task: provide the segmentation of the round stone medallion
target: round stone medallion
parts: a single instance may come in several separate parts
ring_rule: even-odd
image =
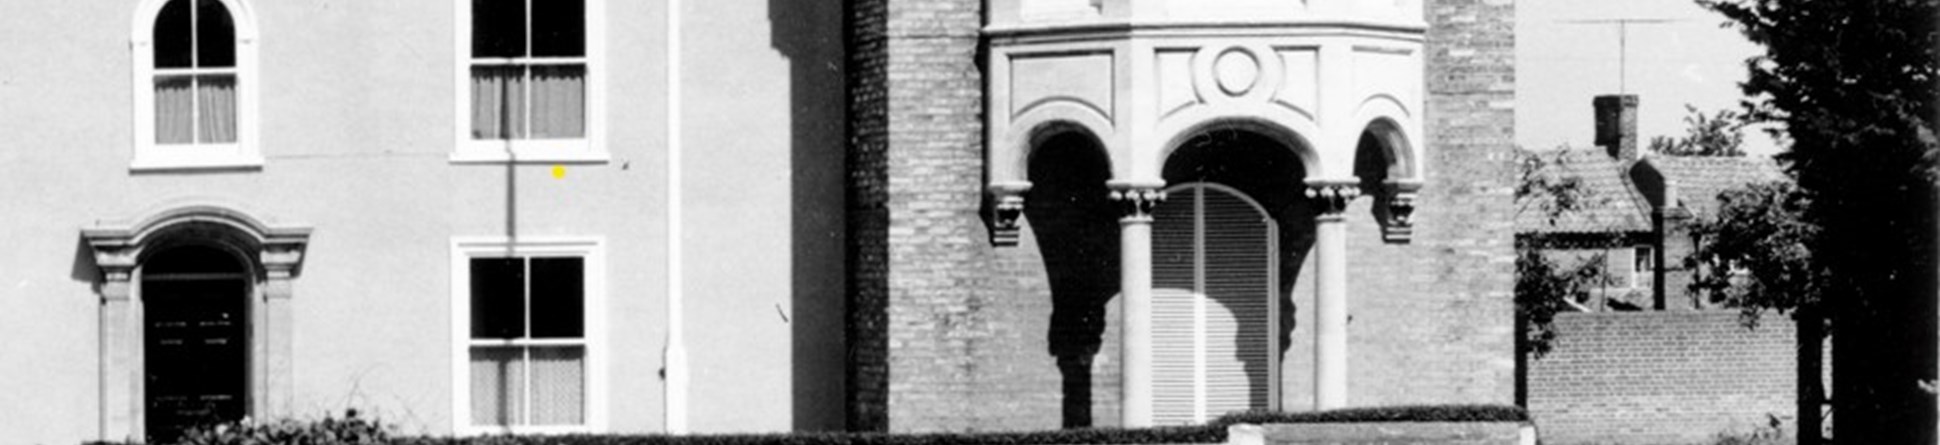
[[[1229,95],[1237,96],[1244,94],[1256,85],[1260,72],[1258,62],[1253,55],[1248,52],[1235,48],[1222,52],[1215,60],[1213,65],[1214,77],[1219,87]]]

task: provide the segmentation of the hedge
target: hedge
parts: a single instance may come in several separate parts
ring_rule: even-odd
[[[225,427],[220,434],[191,434],[194,443],[246,445],[296,443],[327,445],[354,443],[379,443],[387,445],[1044,445],[1073,444],[1205,444],[1225,442],[1228,424],[1422,422],[1527,422],[1528,413],[1519,407],[1498,405],[1423,405],[1340,409],[1314,412],[1247,411],[1225,415],[1206,425],[1126,429],[1108,428],[1015,432],[889,434],[882,433],[815,432],[760,434],[692,435],[505,435],[466,437],[375,437],[365,433],[380,426],[350,412],[343,418],[309,422],[282,421]],[[363,440],[337,440],[352,437]]]
[[[1519,407],[1507,405],[1412,405],[1408,406],[1395,406],[1339,409],[1323,411],[1301,412],[1257,411],[1238,412],[1226,415],[1213,422],[1216,426],[1239,423],[1265,424],[1272,423],[1360,423],[1383,422],[1524,422],[1530,420],[1527,412]]]
[[[665,435],[577,435],[555,436],[488,436],[461,438],[412,438],[394,439],[390,444],[401,445],[736,445],[1041,445],[1064,444],[1161,444],[1220,443],[1226,440],[1224,426],[1202,426],[1125,429],[1109,428],[1024,432],[890,434],[886,433],[851,433],[829,432],[673,436]]]

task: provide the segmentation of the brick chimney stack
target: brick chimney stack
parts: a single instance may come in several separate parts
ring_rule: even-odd
[[[1598,96],[1593,99],[1596,132],[1595,143],[1605,148],[1607,153],[1614,158],[1624,161],[1634,161],[1640,158],[1637,130],[1637,109],[1639,100],[1637,95],[1606,95]]]

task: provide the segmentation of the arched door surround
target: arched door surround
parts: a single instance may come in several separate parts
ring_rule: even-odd
[[[211,204],[175,205],[132,220],[96,223],[80,230],[101,273],[97,292],[100,298],[100,440],[119,441],[147,437],[151,415],[173,415],[154,413],[148,403],[186,393],[221,401],[226,394],[238,399],[228,408],[256,418],[288,416],[292,392],[290,300],[293,280],[299,276],[311,229],[303,225],[273,224],[231,207]],[[242,388],[150,388],[151,370],[170,372],[168,360],[148,355],[149,336],[162,335],[179,341],[200,340],[205,344],[244,341],[239,350],[216,347],[196,353],[243,355]],[[176,319],[170,322],[206,324],[207,329],[196,332],[158,332],[143,323],[147,318]],[[224,326],[220,319],[226,315],[234,321]],[[225,257],[234,267],[219,266]],[[235,296],[244,301],[218,301]]]

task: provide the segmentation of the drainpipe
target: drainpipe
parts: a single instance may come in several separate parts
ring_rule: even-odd
[[[682,0],[666,0],[668,20],[666,28],[667,54],[666,73],[667,107],[667,159],[666,190],[668,194],[667,215],[668,236],[667,241],[667,344],[665,354],[665,428],[669,434],[685,434],[689,432],[688,417],[688,393],[689,385],[687,355],[684,343],[684,295],[683,246],[684,242],[682,187],[682,92],[680,79],[682,62],[681,18]]]

